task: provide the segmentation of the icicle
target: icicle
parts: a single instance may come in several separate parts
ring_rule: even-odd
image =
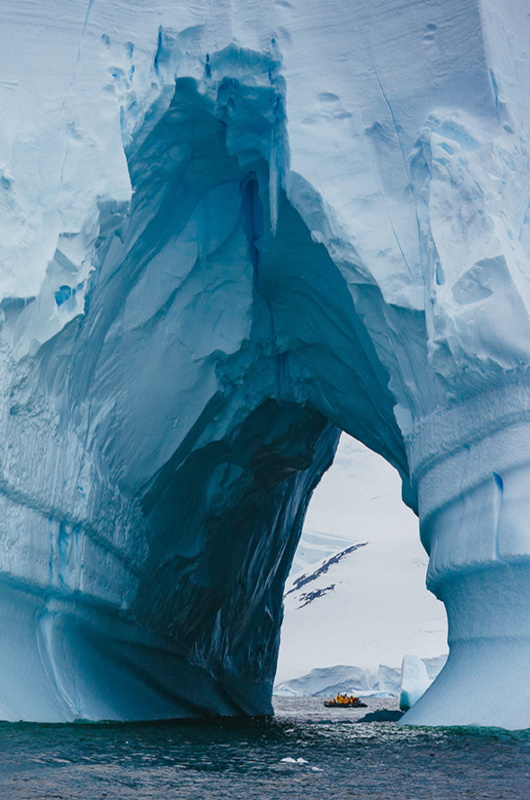
[[[271,129],[271,142],[269,166],[269,197],[270,219],[270,229],[272,237],[276,236],[279,199],[279,173],[277,160],[278,158],[278,149],[276,145],[276,136],[274,128]]]

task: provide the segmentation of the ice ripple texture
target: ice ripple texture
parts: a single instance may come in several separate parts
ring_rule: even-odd
[[[504,6],[494,0],[406,4],[308,0],[304,3],[169,2],[102,4],[60,1],[48,8],[23,0],[2,10],[0,165],[0,432],[0,716],[8,720],[139,719],[214,714],[269,713],[282,610],[282,590],[312,490],[331,461],[341,428],[383,455],[402,475],[404,500],[419,512],[422,541],[430,555],[428,585],[448,608],[450,657],[437,682],[407,716],[409,723],[530,726],[530,658],[528,493],[530,400],[528,86],[528,15],[523,0]],[[503,705],[484,701],[501,684]]]

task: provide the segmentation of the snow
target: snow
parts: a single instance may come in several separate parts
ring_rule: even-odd
[[[427,585],[448,609],[450,657],[441,675],[405,717],[410,723],[530,726],[529,515],[530,214],[528,13],[525,0],[500,0],[283,2],[154,0],[150,3],[62,0],[52,4],[0,2],[0,432],[4,448],[0,466],[0,717],[46,721],[269,712],[286,581],[311,493],[331,462],[341,429],[380,454],[400,473],[404,501],[419,514],[421,539],[429,555]],[[346,625],[364,629],[364,660],[374,662],[381,639],[396,655],[401,646],[390,625],[370,638],[367,611],[405,586],[398,616],[413,619],[408,582],[418,572],[408,549],[387,528],[337,563],[337,576],[353,563],[360,592]],[[383,552],[392,556],[379,589],[367,580]],[[338,612],[331,589],[317,598],[330,626]],[[508,688],[501,711],[481,701],[500,684]]]

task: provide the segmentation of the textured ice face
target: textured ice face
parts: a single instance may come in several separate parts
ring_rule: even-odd
[[[5,448],[1,485],[5,625],[15,645],[4,649],[2,715],[9,718],[125,717],[268,710],[281,614],[281,592],[311,491],[332,457],[340,427],[382,454],[401,472],[406,502],[419,509],[423,540],[431,555],[428,582],[449,608],[452,655],[441,678],[413,710],[418,721],[478,721],[476,704],[430,700],[449,674],[463,698],[473,669],[474,613],[461,614],[478,590],[469,573],[498,588],[505,565],[520,564],[511,577],[516,598],[525,596],[526,526],[528,311],[528,64],[523,54],[529,22],[523,0],[506,9],[495,1],[394,4],[307,1],[251,7],[247,2],[181,3],[157,1],[149,6],[60,3],[46,10],[24,2],[3,12],[0,153],[1,430]],[[492,600],[478,626],[501,660],[503,645],[498,631],[487,629]],[[36,695],[31,697],[17,668],[19,648],[27,652]],[[503,725],[530,724],[508,710]],[[484,666],[485,688],[495,676]],[[104,664],[106,686],[96,677]]]

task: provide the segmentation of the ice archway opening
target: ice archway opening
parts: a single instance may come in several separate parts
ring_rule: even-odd
[[[397,473],[385,460],[343,433],[332,465],[323,477],[311,499],[284,596],[285,608],[274,693],[286,696],[290,693],[330,692],[353,687],[363,691],[399,691],[399,670],[404,654],[437,660],[428,662],[431,670],[441,668],[447,649],[447,622],[443,606],[425,587],[428,557],[420,542],[417,517],[401,501],[401,483]]]

